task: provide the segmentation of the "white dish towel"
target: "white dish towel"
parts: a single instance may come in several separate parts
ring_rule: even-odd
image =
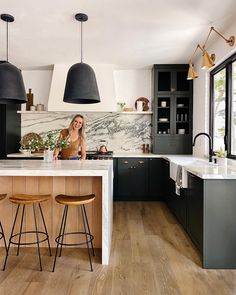
[[[178,165],[177,170],[176,176],[175,187],[176,194],[180,196],[180,191],[182,187],[182,166]]]

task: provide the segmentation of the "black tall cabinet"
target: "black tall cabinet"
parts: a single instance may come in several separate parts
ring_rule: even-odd
[[[153,138],[153,153],[162,154],[192,154],[192,102],[193,92],[192,81],[187,80],[188,65],[178,64],[168,65],[158,64],[153,67],[154,87],[153,130],[152,134]]]
[[[7,105],[3,104],[0,104],[0,159],[5,159],[7,155],[7,154],[12,153],[18,152],[19,151],[21,135],[21,115],[16,112],[21,109],[20,105],[11,104]]]

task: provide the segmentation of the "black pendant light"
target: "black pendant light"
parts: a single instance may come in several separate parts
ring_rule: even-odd
[[[14,17],[8,14],[1,14],[1,19],[6,22],[7,26],[7,38],[6,42],[7,50],[6,48],[7,56],[7,60],[5,61],[0,61],[0,104],[19,104],[26,103],[27,99],[26,98],[26,94],[23,79],[21,73],[21,72],[17,67],[12,64],[8,62],[8,23],[14,21]]]
[[[81,22],[81,62],[73,65],[68,71],[65,89],[63,101],[67,103],[80,104],[86,104],[99,103],[100,99],[95,73],[91,66],[87,64],[82,62],[82,33],[82,23],[88,20],[88,16],[85,14],[79,13],[75,15],[75,19]]]

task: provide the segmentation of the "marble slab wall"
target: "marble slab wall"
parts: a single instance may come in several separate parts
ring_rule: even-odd
[[[152,116],[149,114],[135,114],[113,113],[107,113],[81,113],[84,117],[86,126],[85,130],[86,136],[86,150],[96,150],[100,140],[106,140],[108,143],[108,149],[117,152],[135,152],[141,151],[142,144],[145,143],[151,145],[151,120]],[[64,112],[45,112],[39,113],[21,113],[21,135],[23,136],[28,133],[33,132],[37,133],[43,137],[49,132],[53,132],[56,139],[61,129],[68,127],[75,114]]]

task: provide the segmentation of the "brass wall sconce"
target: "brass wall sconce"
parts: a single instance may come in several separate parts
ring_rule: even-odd
[[[194,68],[193,63],[193,59],[195,55],[197,50],[200,49],[202,52],[202,60],[201,69],[208,69],[214,66],[215,65],[214,60],[215,62],[215,54],[211,54],[210,56],[206,49],[206,44],[209,38],[212,31],[216,32],[219,36],[223,38],[229,45],[229,46],[233,46],[235,42],[235,37],[233,36],[231,36],[227,39],[213,27],[211,27],[207,37],[203,45],[198,44],[191,57],[189,63],[189,68],[188,73],[187,80],[192,80],[198,77],[198,75]]]

